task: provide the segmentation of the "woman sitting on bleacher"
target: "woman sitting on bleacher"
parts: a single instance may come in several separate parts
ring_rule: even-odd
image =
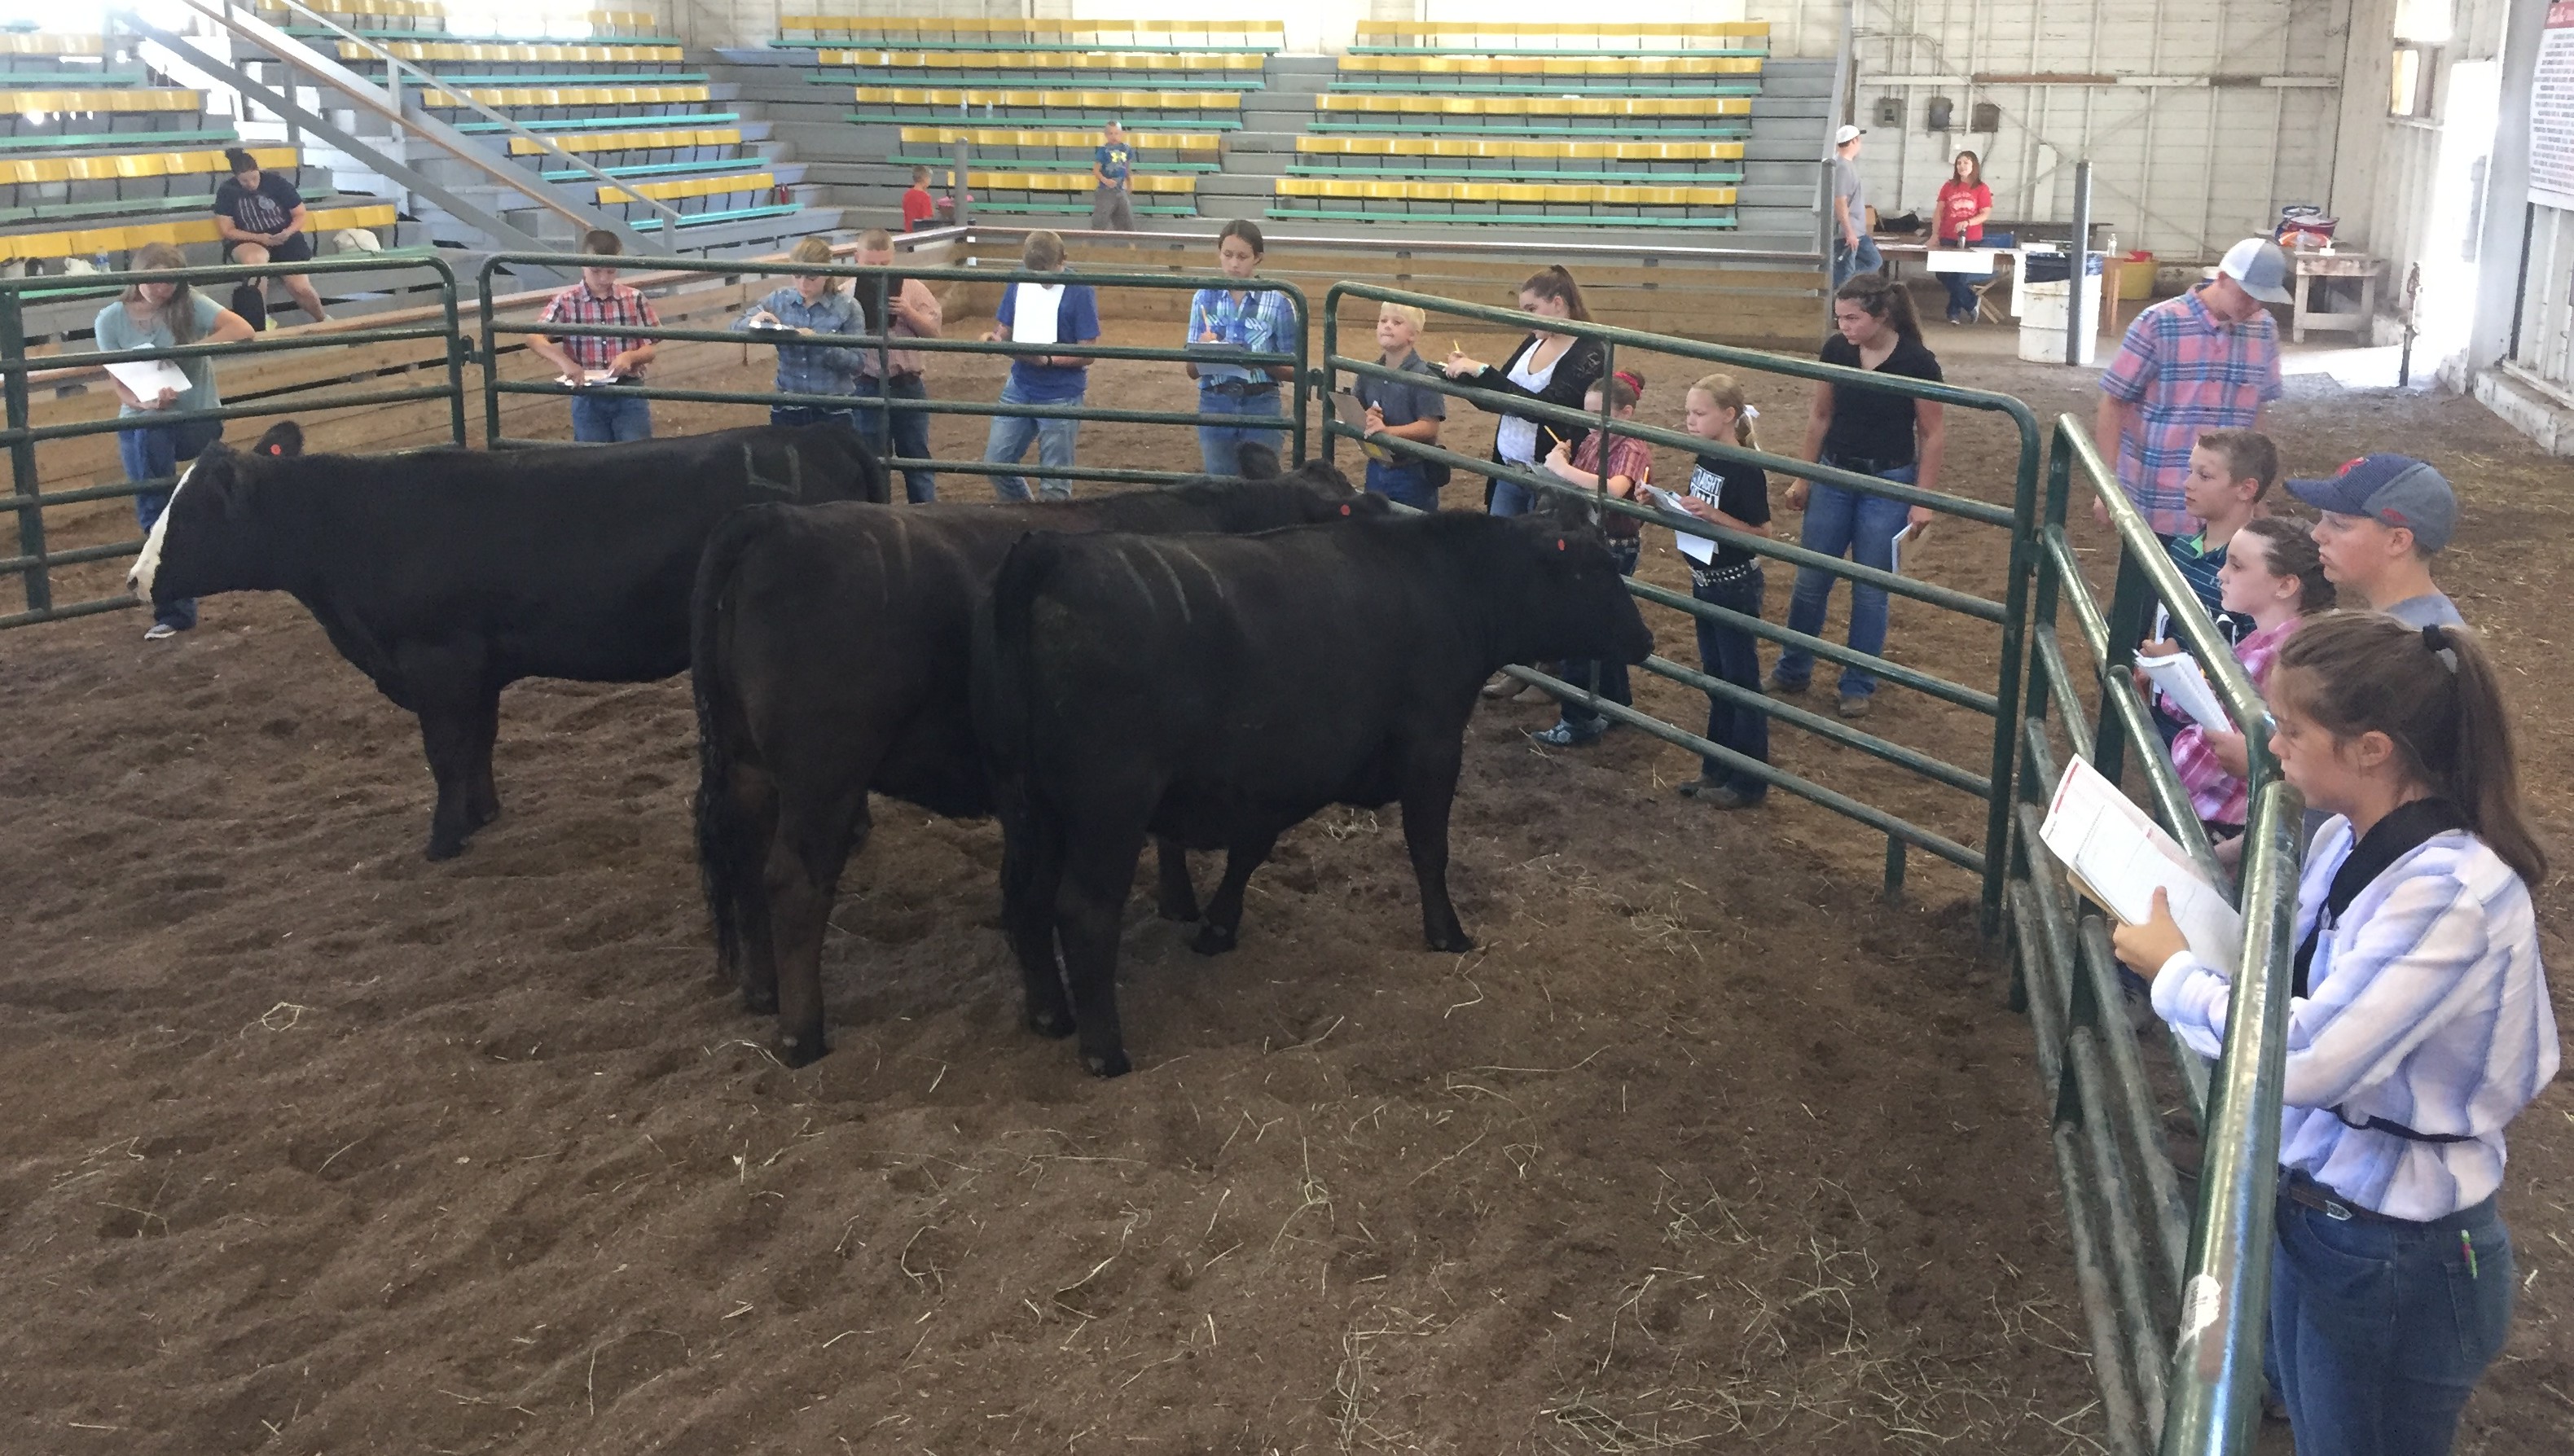
[[[1605,372],[1605,356],[1600,344],[1547,330],[1544,320],[1591,321],[1577,282],[1563,266],[1551,266],[1528,279],[1519,290],[1519,307],[1541,321],[1500,368],[1493,367],[1452,349],[1444,367],[1450,378],[1488,391],[1577,408]],[[1539,462],[1578,430],[1502,409],[1494,446],[1494,459],[1525,472],[1542,472]],[[1526,512],[1536,502],[1531,488],[1498,476],[1489,481],[1487,507],[1495,515],[1514,515]],[[1479,406],[1491,410],[1495,407],[1477,400]]]
[[[155,414],[221,408],[211,359],[200,357],[169,362],[187,378],[188,388],[165,387],[145,398],[111,373],[108,377],[120,401],[120,415],[138,422],[118,431],[119,456],[128,480],[162,485],[134,496],[138,522],[148,534],[166,507],[179,469],[223,434],[223,420],[208,419],[159,424],[140,422]],[[179,282],[133,283],[99,313],[93,325],[96,347],[103,352],[234,342],[254,337],[247,321]],[[128,270],[142,272],[185,269],[188,259],[176,245],[156,243],[134,250]],[[173,602],[146,632],[146,640],[163,640],[197,625],[196,602],[192,599]]]

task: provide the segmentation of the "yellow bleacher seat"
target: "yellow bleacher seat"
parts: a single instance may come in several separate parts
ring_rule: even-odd
[[[401,59],[414,62],[543,63],[590,63],[631,62],[675,65],[683,58],[679,46],[403,42],[382,45],[381,49]],[[361,43],[343,41],[338,52],[342,60],[369,60],[376,52]]]
[[[1023,131],[965,128],[903,127],[898,136],[907,145],[951,146],[960,141],[976,147],[1012,146],[1019,147],[1087,148],[1098,145],[1103,134],[1097,131]],[[1127,143],[1139,152],[1216,153],[1222,148],[1220,138],[1214,134],[1128,133]]]
[[[1539,140],[1492,140],[1470,138],[1303,136],[1297,137],[1295,150],[1301,154],[1368,156],[1645,161],[1699,161],[1740,160],[1745,154],[1742,142],[1695,141],[1677,142]]]
[[[204,93],[193,90],[154,88],[92,90],[0,90],[0,113],[30,116],[129,112],[202,111],[205,100]]]
[[[710,99],[710,88],[704,85],[639,86],[468,89],[461,94],[486,107],[557,107],[681,103],[701,103]],[[457,93],[435,90],[421,92],[423,105],[442,108],[463,107]]]
[[[606,132],[585,135],[569,133],[552,138],[563,152],[570,153],[672,149],[740,144],[742,137],[738,128],[671,129],[673,130]],[[548,155],[548,149],[530,138],[512,138],[509,152],[514,156]]]
[[[1759,57],[1654,57],[1574,55],[1504,56],[1430,54],[1421,56],[1353,55],[1342,57],[1338,64],[1342,71],[1397,74],[1481,75],[1680,76],[1760,75],[1764,63]]]
[[[688,198],[770,190],[776,186],[773,174],[763,172],[753,174],[692,178],[653,183],[635,183],[620,187],[600,187],[595,199],[602,204],[627,203],[644,200],[669,201]]]
[[[95,57],[104,55],[103,39],[97,35],[17,33],[0,35],[0,55],[40,57]]]
[[[230,169],[223,151],[209,151],[133,154],[98,154],[64,157],[0,160],[0,184],[41,184],[173,176],[228,174]],[[261,168],[290,169],[299,164],[298,152],[291,147],[249,148]],[[137,141],[149,140],[150,133],[137,133]]]
[[[1012,70],[1104,69],[1109,70],[1171,70],[1174,57],[1152,52],[940,52],[888,50],[824,50],[816,53],[820,65],[913,69]],[[1256,53],[1206,53],[1187,56],[1188,68],[1262,71],[1267,57]]]
[[[1316,97],[1317,110],[1380,113],[1426,113],[1456,115],[1547,116],[1749,116],[1751,108],[1750,98],[1581,97],[1577,96],[1463,96],[1326,93]]]
[[[183,246],[219,242],[219,233],[213,217],[46,233],[0,234],[0,260],[57,259],[125,252],[156,241]],[[390,203],[314,209],[308,213],[308,232],[325,235],[342,229],[392,227],[398,223],[397,209]]]
[[[1231,110],[1240,108],[1240,93],[1223,92],[1077,91],[1031,90],[955,90],[922,88],[861,86],[853,88],[856,102],[889,105],[938,106],[1078,107],[1177,110],[1188,109]]]
[[[1465,49],[1482,42],[1506,39],[1582,39],[1623,42],[1664,39],[1697,40],[1767,39],[1771,29],[1768,21],[1712,22],[1577,22],[1539,23],[1374,21],[1357,21],[1356,36],[1361,43],[1410,40],[1453,41]]]
[[[1385,201],[1459,201],[1636,206],[1734,206],[1738,194],[1733,187],[1531,184],[1301,178],[1277,178],[1272,195],[1290,197],[1356,198]]]
[[[383,19],[445,20],[445,6],[438,0],[302,0],[306,8],[328,15],[359,16]],[[264,5],[260,8],[268,16],[293,18],[293,13],[281,5]]]
[[[1272,46],[1284,44],[1284,21],[1194,19],[1145,21],[1080,20],[1063,18],[869,17],[804,15],[779,17],[780,34],[917,36],[934,35],[1026,36],[1033,42],[1061,41],[1069,45],[1111,45],[1122,41],[1145,44],[1219,43],[1214,37],[1240,38],[1246,43]]]
[[[968,188],[1009,189],[1046,192],[1079,192],[1096,190],[1097,179],[1087,174],[968,172]],[[1129,178],[1133,192],[1153,194],[1194,194],[1196,179],[1190,176],[1136,175]]]
[[[592,10],[581,13],[580,18],[596,30],[644,33],[649,33],[658,28],[660,21],[655,13],[646,11]]]

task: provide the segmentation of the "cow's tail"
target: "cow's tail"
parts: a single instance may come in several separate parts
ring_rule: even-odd
[[[1049,531],[1024,535],[1003,560],[990,592],[977,607],[969,683],[976,733],[991,768],[1005,784],[1021,777],[1033,761],[1035,730],[1033,718],[1030,639],[1034,602],[1058,555],[1062,537]]]
[[[763,534],[774,516],[770,507],[754,506],[732,512],[719,523],[700,556],[691,607],[690,654],[692,692],[697,719],[700,778],[694,808],[700,878],[718,954],[718,967],[725,975],[737,975],[742,915],[763,868],[767,847],[755,832],[754,817],[737,797],[735,778],[748,734],[728,656],[735,610],[735,574],[744,551]]]

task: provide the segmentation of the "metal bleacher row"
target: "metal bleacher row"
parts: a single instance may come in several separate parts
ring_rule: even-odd
[[[974,207],[985,212],[1080,216],[1089,212],[1091,154],[1105,120],[1123,120],[1136,153],[1136,212],[1142,216],[1192,216],[1239,197],[1270,218],[1543,226],[1589,221],[1631,228],[1712,230],[1733,227],[1745,147],[1768,56],[1767,22],[1496,24],[1473,22],[1359,22],[1354,44],[1330,61],[1282,57],[1283,25],[1229,20],[1137,21],[783,16],[773,48],[793,54],[808,83],[848,88],[850,125],[895,129],[887,164],[932,167],[948,182],[963,143]]]
[[[302,6],[365,38],[353,41],[280,5],[268,5],[269,21],[368,79],[398,78],[427,113],[531,174],[522,192],[548,190],[651,232],[663,226],[655,202],[680,218],[673,251],[718,251],[740,246],[781,244],[804,232],[829,230],[838,222],[832,210],[809,211],[792,193],[803,169],[780,162],[764,122],[746,119],[725,100],[732,92],[688,64],[677,39],[653,34],[660,22],[647,11],[564,10],[541,0],[524,11],[533,29],[588,32],[581,39],[454,34],[443,0],[300,0]],[[424,170],[455,192],[508,215],[526,208],[486,176],[457,164],[432,161]],[[609,184],[477,109],[489,109],[613,178]],[[425,208],[423,217],[442,242],[468,242],[468,225]],[[386,54],[408,65],[409,74],[387,63]]]
[[[114,67],[98,34],[0,33],[0,263],[49,273],[101,267],[150,242],[176,243],[198,261],[217,261],[221,240],[210,209],[214,193],[230,172],[222,151],[242,142],[228,118],[208,115],[203,92],[160,84],[140,67]],[[295,148],[254,145],[250,149],[263,168],[288,177],[306,196],[311,227],[324,240],[349,228],[387,234],[398,222],[394,207],[374,197],[335,194],[328,177],[306,170]]]

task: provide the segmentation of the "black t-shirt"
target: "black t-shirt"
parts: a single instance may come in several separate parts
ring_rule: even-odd
[[[1837,463],[1864,462],[1883,470],[1916,462],[1916,400],[1892,391],[1836,384],[1834,391],[1834,414],[1825,439],[1824,452]],[[1938,382],[1943,377],[1937,359],[1920,343],[1902,339],[1875,372]],[[1827,340],[1820,354],[1823,363],[1857,368],[1863,366],[1859,348],[1837,333]]]
[[[1697,457],[1687,492],[1748,526],[1767,525],[1772,518],[1766,472],[1759,467],[1702,455]],[[1706,585],[1715,577],[1756,562],[1755,553],[1728,541],[1718,541],[1713,559],[1707,563],[1691,562],[1694,585]]]
[[[228,217],[244,232],[265,235],[278,233],[288,228],[294,209],[304,204],[297,189],[281,174],[263,169],[257,189],[245,191],[236,180],[228,178],[218,187],[211,211]]]

